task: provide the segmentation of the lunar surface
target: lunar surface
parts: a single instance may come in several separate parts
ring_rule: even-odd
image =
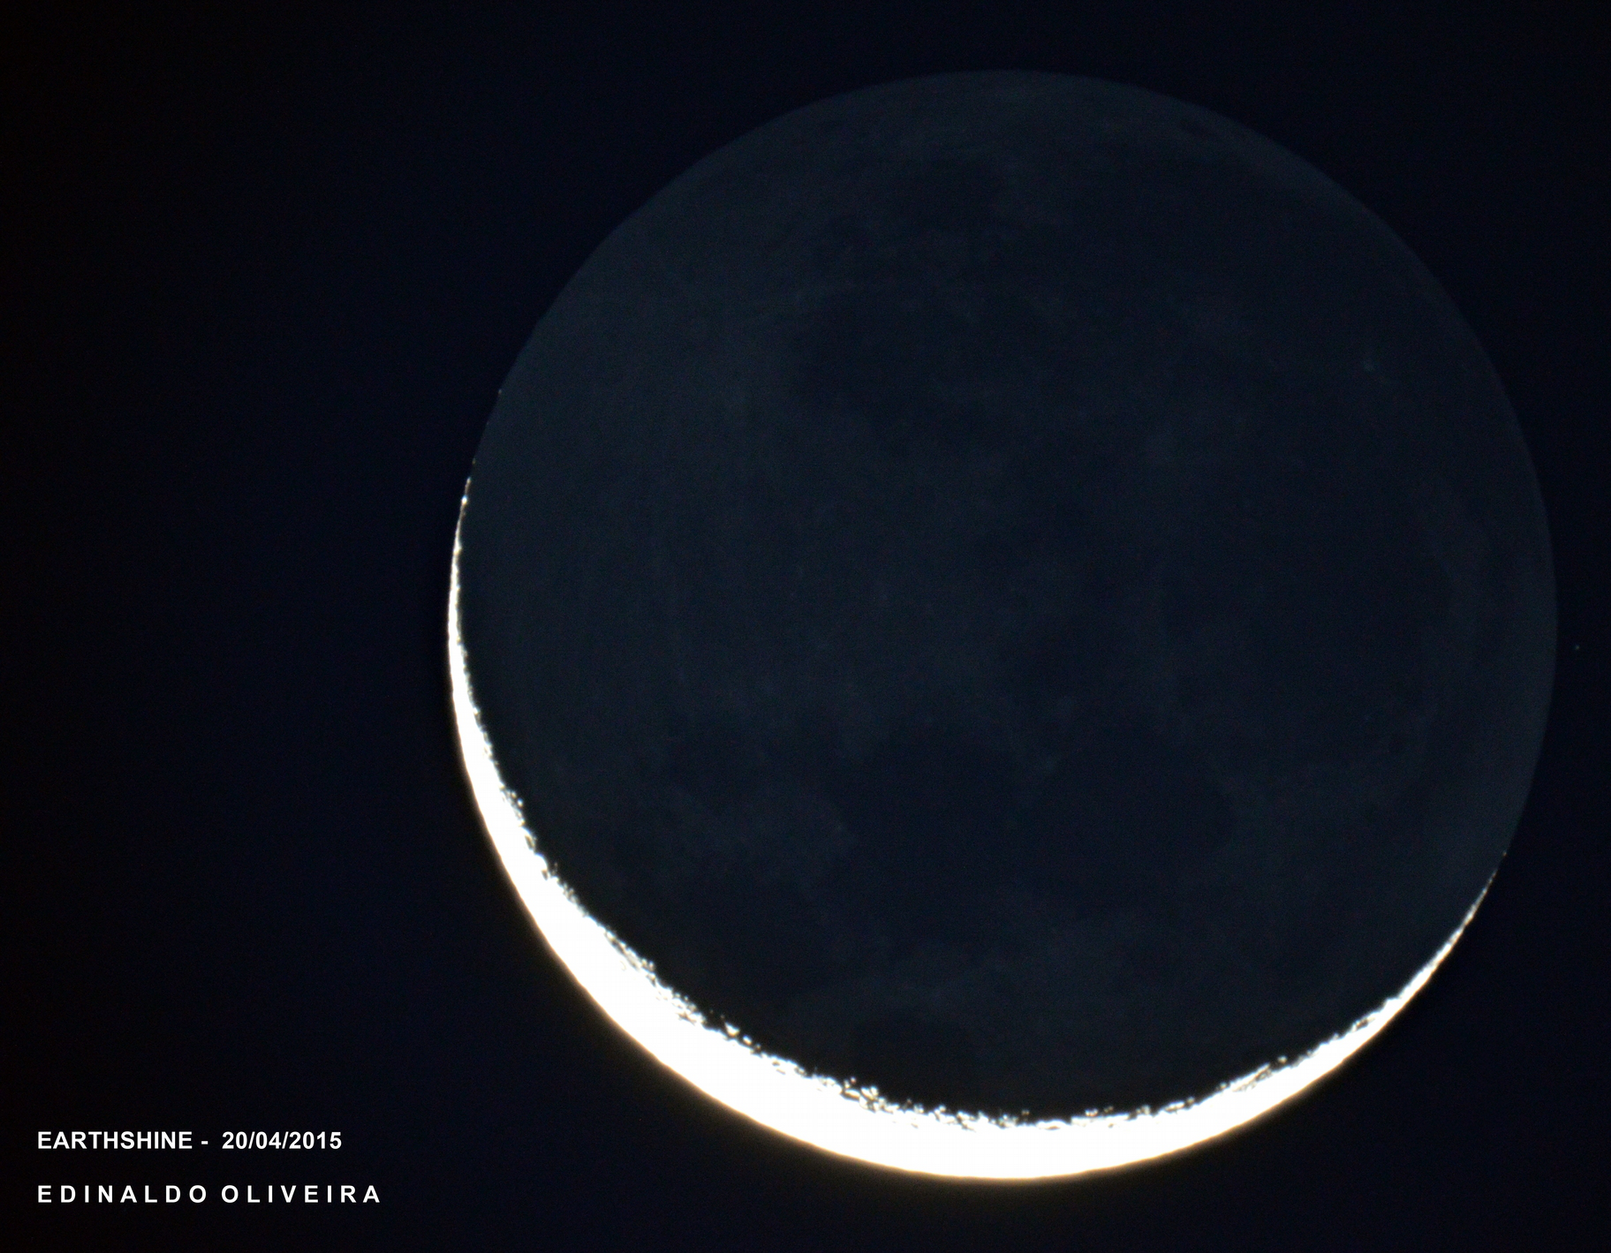
[[[832,98],[765,125],[695,165],[613,232],[553,303],[507,379],[469,475],[455,558],[449,642],[460,740],[478,803],[511,878],[558,958],[614,1020],[678,1073],[741,1113],[836,1153],[930,1173],[1006,1177],[1073,1173],[1152,1157],[1225,1132],[1301,1090],[1371,1038],[1426,980],[1472,915],[1517,826],[1542,734],[1553,671],[1555,606],[1544,512],[1516,420],[1482,349],[1436,282],[1382,222],[1302,160],[1217,115],[1137,89],[1049,74],[964,74],[914,80]]]

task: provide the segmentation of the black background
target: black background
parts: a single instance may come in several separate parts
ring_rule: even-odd
[[[4,16],[0,448],[4,893],[4,1227],[9,1247],[670,1248],[1270,1248],[1599,1247],[1606,1237],[1607,987],[1606,622],[1607,316],[1611,311],[1611,48],[1589,6],[1355,3],[1206,6],[891,5],[605,6],[12,6]],[[1434,983],[1366,1054],[1296,1105],[1209,1149],[1104,1178],[1024,1187],[946,1185],[837,1162],[750,1126],[701,1099],[607,1026],[536,941],[483,836],[459,770],[448,710],[444,630],[449,550],[463,479],[505,370],[560,286],[619,221],[700,156],[780,113],[834,92],[921,73],[974,68],[1047,68],[1132,82],[1212,108],[1294,149],[1382,215],[1447,287],[1496,362],[1534,453],[1554,537],[1561,628],[1556,694],[1533,796],[1486,905]],[[39,1153],[37,1130],[190,1127],[214,1146],[194,1153]],[[206,1205],[38,1206],[38,1183],[206,1183]],[[223,1206],[219,1184],[375,1184],[379,1207]],[[341,1129],[340,1153],[218,1153],[224,1129]]]

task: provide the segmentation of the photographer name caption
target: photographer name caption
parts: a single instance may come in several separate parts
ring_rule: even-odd
[[[203,1183],[177,1184],[74,1182],[36,1185],[38,1204],[204,1204],[213,1199],[226,1204],[336,1205],[341,1204],[380,1204],[378,1189],[372,1184],[326,1183],[227,1183],[213,1190]],[[204,1137],[190,1130],[44,1130],[37,1132],[37,1149],[54,1152],[231,1151],[339,1151],[343,1145],[341,1131],[284,1130],[227,1130]]]

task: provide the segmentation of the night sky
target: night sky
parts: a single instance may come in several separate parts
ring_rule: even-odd
[[[4,971],[4,1229],[13,1248],[716,1248],[1313,1249],[1604,1246],[1608,1019],[1607,568],[1611,279],[1611,48],[1587,5],[1354,4],[1140,5],[1049,18],[1046,4],[714,7],[459,5],[10,6],[0,24],[0,573],[3,583],[0,965]],[[545,953],[496,863],[461,777],[449,710],[444,632],[448,561],[463,481],[504,373],[558,290],[616,224],[695,160],[782,112],[837,92],[926,72],[996,68],[1045,69],[1127,81],[1213,109],[1293,149],[1386,219],[1446,287],[1494,360],[1530,444],[1552,529],[1561,621],[1555,698],[1531,801],[1485,906],[1430,988],[1349,1068],[1274,1117],[1206,1150],[1101,1179],[989,1188],[915,1179],[832,1160],[729,1116],[664,1071],[607,1023]],[[38,1152],[38,1130],[192,1129],[207,1151]],[[38,1184],[205,1185],[203,1204],[38,1205]],[[380,1205],[224,1205],[219,1187],[374,1184]],[[341,1150],[219,1152],[225,1131],[340,1130]]]

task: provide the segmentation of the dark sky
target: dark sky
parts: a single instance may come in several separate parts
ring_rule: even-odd
[[[925,4],[674,6],[453,5],[8,6],[1,29],[0,525],[3,585],[0,964],[5,968],[3,1229],[52,1248],[757,1248],[1272,1249],[1602,1246],[1607,1236],[1608,853],[1606,504],[1611,294],[1611,47],[1587,5],[1403,3],[1180,5]],[[1442,281],[1488,348],[1530,440],[1552,526],[1562,626],[1555,704],[1531,803],[1485,907],[1433,985],[1362,1058],[1295,1106],[1211,1149],[1112,1177],[1020,1189],[945,1185],[839,1164],[713,1109],[612,1030],[554,967],[500,875],[460,777],[447,709],[443,622],[450,543],[463,479],[504,372],[560,286],[616,224],[691,162],[763,121],[828,94],[919,73],[980,68],[1054,69],[1133,82],[1219,111],[1307,157],[1385,219]],[[191,1128],[214,1146],[191,1154],[38,1153],[33,1136],[45,1129]],[[37,1184],[205,1184],[204,1206],[40,1207]],[[374,1183],[379,1207],[224,1207],[216,1190],[226,1184]],[[217,1152],[225,1130],[341,1130],[340,1152]]]

